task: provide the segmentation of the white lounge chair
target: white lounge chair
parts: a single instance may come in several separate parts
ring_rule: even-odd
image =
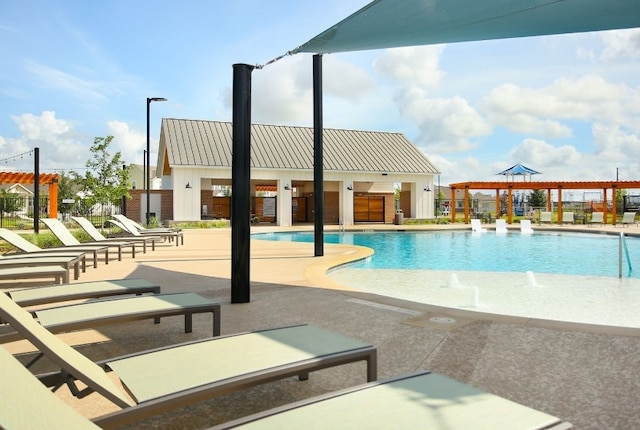
[[[595,224],[604,225],[604,212],[593,212],[589,221],[588,220],[588,225],[590,226]]]
[[[522,219],[520,222],[520,228],[521,234],[531,234],[535,231],[532,228],[531,220],[526,219]]]
[[[155,244],[156,240],[161,240],[161,238],[147,237],[137,237],[131,236],[124,238],[110,238],[106,237],[95,227],[91,221],[86,218],[72,216],[71,219],[77,223],[94,241],[99,243],[106,242],[118,242],[124,239],[128,242],[132,242],[138,244],[142,244],[143,248],[143,253],[146,253],[147,248],[147,244],[151,244],[151,249],[155,251]]]
[[[62,222],[57,219],[51,218],[43,218],[39,220],[45,224],[50,231],[66,246],[72,246],[94,245],[105,246],[116,249],[118,254],[118,261],[122,261],[122,252],[123,248],[131,248],[132,257],[135,258],[135,243],[122,240],[121,241],[99,242],[101,243],[93,242],[80,242],[67,228]]]
[[[542,212],[540,212],[539,225],[546,223],[551,224],[552,222],[552,212],[544,211]]]
[[[292,376],[307,379],[310,372],[356,362],[366,362],[366,381],[374,381],[377,377],[377,349],[369,344],[317,327],[301,325],[198,340],[107,360],[101,363],[95,363],[52,334],[4,294],[0,294],[0,317],[26,338],[61,371],[41,376],[40,381],[48,387],[66,383],[71,387],[71,392],[81,398],[93,391],[122,409],[93,420],[101,428],[112,428],[234,391]],[[0,354],[0,375],[4,375],[9,356]],[[0,412],[13,397],[6,398],[2,396]],[[23,393],[21,385],[11,385],[11,389]],[[76,390],[75,380],[80,381],[85,388]],[[4,427],[4,412],[0,417],[0,427]],[[4,377],[0,379],[0,385],[7,383]],[[112,372],[113,380],[106,372]]]
[[[562,215],[562,224],[574,224],[575,220],[575,216],[574,212],[563,212]]]
[[[635,212],[624,212],[623,217],[621,221],[622,226],[624,227],[628,227],[629,225],[634,224],[638,225],[638,222],[635,220],[636,214]]]
[[[235,428],[250,429],[268,429],[297,428],[296,424],[302,424],[301,428],[317,430],[334,428],[345,429],[429,429],[433,430],[456,429],[515,429],[562,430],[571,429],[572,425],[548,414],[498,396],[483,391],[436,373],[422,371],[383,381],[379,381],[331,393],[261,412],[216,426],[209,430],[218,430]]]
[[[508,230],[506,224],[506,220],[502,219],[496,219],[496,231],[495,229],[496,234],[504,234],[508,233]]]
[[[480,219],[471,219],[471,226],[472,232],[476,233],[480,233],[488,231],[486,229],[482,227]]]

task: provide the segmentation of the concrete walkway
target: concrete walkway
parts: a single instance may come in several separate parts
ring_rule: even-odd
[[[222,306],[222,334],[307,322],[371,343],[378,347],[379,379],[423,369],[436,371],[479,388],[559,417],[574,424],[579,429],[640,429],[640,376],[637,371],[640,354],[640,333],[616,334],[581,326],[542,326],[491,318],[486,315],[436,309],[427,305],[361,293],[338,286],[323,275],[327,268],[369,253],[367,249],[344,245],[325,245],[324,257],[313,257],[313,244],[258,241],[251,242],[251,303],[230,304],[230,229],[185,230],[185,246],[165,245],[133,259],[129,256],[83,273],[79,281],[125,278],[143,278],[160,283],[164,292],[192,291],[219,302]],[[365,382],[364,364],[354,364],[313,373],[308,381],[300,382],[293,378],[231,394],[156,417],[130,428],[201,428],[299,399]],[[99,342],[77,347],[84,353],[96,360],[150,348],[210,336],[211,317],[194,316],[194,333],[183,334],[181,318],[167,318],[159,326],[148,322],[138,322],[65,336],[72,343]],[[65,387],[56,393],[87,416],[97,416],[115,408],[95,393],[81,400],[72,398]],[[14,354],[29,349],[23,343],[9,345]],[[49,370],[47,363],[41,363],[36,371]],[[445,325],[437,321],[456,321]],[[399,226],[403,229],[424,227]]]

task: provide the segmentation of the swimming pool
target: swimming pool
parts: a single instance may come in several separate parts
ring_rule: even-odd
[[[532,271],[538,273],[587,275],[617,277],[619,270],[619,240],[618,236],[558,232],[540,233],[525,236],[519,233],[495,234],[491,232],[476,235],[466,231],[438,231],[434,232],[364,232],[324,233],[325,243],[339,243],[359,245],[372,248],[376,251],[370,259],[351,264],[350,268],[385,269],[441,270],[489,271],[494,272],[523,272]],[[310,232],[294,233],[271,233],[255,235],[255,238],[286,241],[313,242],[314,234]],[[640,239],[625,237],[632,267],[636,267],[637,271],[631,273],[631,277],[640,278]],[[629,276],[627,260],[623,258],[623,276]]]
[[[640,301],[640,239],[626,237],[633,270],[629,277],[625,262],[623,266],[623,277],[618,279],[618,236],[561,232],[537,233],[523,236],[518,231],[499,236],[491,231],[478,235],[463,231],[422,232],[325,233],[325,243],[342,243],[366,246],[376,250],[371,258],[332,269],[327,275],[336,283],[366,292],[441,307],[542,320],[565,321],[585,324],[640,328],[640,315],[637,311]],[[313,242],[313,232],[257,234],[252,237],[267,240]]]

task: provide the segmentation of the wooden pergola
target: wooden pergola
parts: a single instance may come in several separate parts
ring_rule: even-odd
[[[57,208],[58,188],[59,174],[38,174],[39,180],[35,186],[44,185],[48,185],[49,203],[49,216],[53,218],[57,218]],[[0,184],[35,184],[35,173],[8,172],[0,172]]]
[[[508,218],[507,222],[511,225],[513,214],[513,203],[512,194],[513,190],[547,190],[547,200],[546,198],[547,211],[551,211],[551,190],[558,190],[558,223],[561,224],[562,216],[562,194],[563,190],[602,190],[604,195],[604,200],[606,203],[608,190],[611,190],[612,200],[612,214],[617,213],[616,208],[616,201],[615,194],[617,189],[636,189],[640,188],[640,181],[552,181],[530,182],[514,182],[488,181],[486,182],[466,182],[450,184],[451,195],[455,196],[455,190],[464,190],[464,214],[465,223],[469,223],[470,216],[469,197],[469,190],[495,190],[496,196],[496,213],[499,213],[501,204],[500,197],[500,193],[503,189],[507,191],[507,214]],[[452,204],[450,211],[451,221],[454,222],[456,214],[455,204]],[[604,219],[606,224],[608,218],[608,214],[605,210]],[[613,216],[611,224],[615,225],[617,217]]]

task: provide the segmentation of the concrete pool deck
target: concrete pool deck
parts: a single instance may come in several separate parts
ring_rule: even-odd
[[[343,287],[325,276],[326,269],[366,254],[369,250],[346,245],[326,245],[324,257],[313,257],[313,244],[260,241],[251,241],[251,303],[230,304],[230,229],[185,230],[185,246],[163,246],[133,259],[129,256],[83,273],[79,281],[142,277],[160,283],[164,292],[192,291],[222,303],[222,334],[307,322],[363,340],[378,347],[378,377],[383,378],[423,369],[439,372],[465,383],[559,417],[574,424],[579,429],[621,429],[640,428],[640,376],[637,371],[640,354],[640,329],[619,332],[619,327],[593,326],[558,322],[530,321],[461,310],[453,310],[361,292]],[[155,417],[130,428],[201,428],[285,403],[364,382],[364,365],[356,364],[314,373],[306,383],[293,378],[238,392]],[[84,345],[77,348],[95,360],[140,350],[210,336],[211,318],[195,316],[193,333],[183,334],[181,318],[168,318],[158,325],[142,321],[64,336],[68,341]],[[71,397],[66,387],[56,393],[87,416],[101,415],[115,407],[94,393],[80,401]],[[354,229],[385,229],[466,228],[461,226],[367,226]],[[15,353],[27,351],[29,347],[19,342],[7,346]],[[600,229],[567,226],[562,229],[593,231]],[[623,229],[627,233],[640,233],[636,226]],[[49,364],[42,362],[37,371],[47,370]],[[260,226],[253,231],[279,230]],[[619,233],[619,227],[610,231]]]

